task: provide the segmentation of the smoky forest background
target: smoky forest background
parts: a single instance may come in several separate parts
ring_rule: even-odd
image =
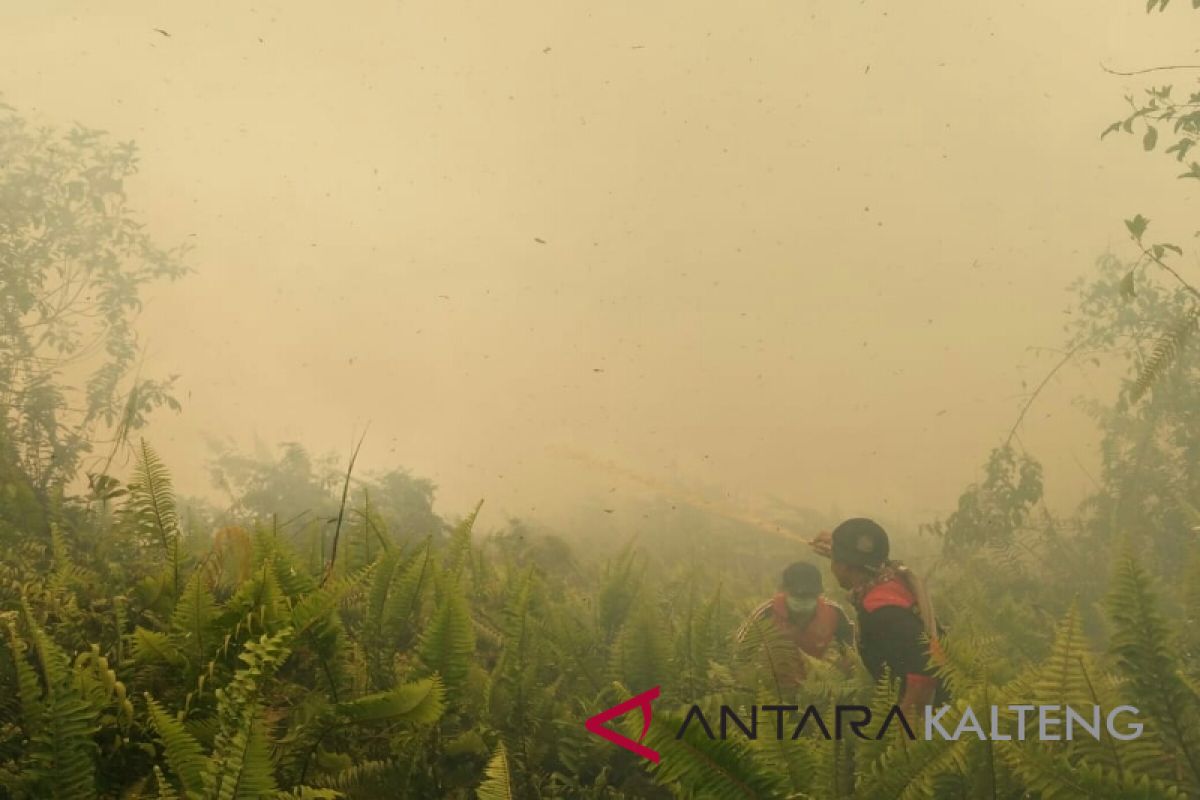
[[[148,368],[139,316],[148,293],[195,277],[193,243],[164,241],[139,208],[137,174],[162,168],[122,135],[0,104],[0,797],[7,798],[840,798],[1177,798],[1200,796],[1200,278],[1195,231],[1142,215],[1149,198],[1125,197],[1129,214],[1082,248],[1060,341],[1023,342],[1049,351],[1040,380],[1013,389],[1012,419],[960,478],[956,508],[892,529],[894,554],[927,578],[947,632],[938,669],[962,708],[1021,703],[1140,708],[1146,734],[1134,741],[945,741],[706,738],[695,725],[675,739],[686,708],[775,703],[891,705],[889,686],[813,663],[799,689],[785,680],[797,655],[766,622],[735,638],[748,613],[775,590],[782,565],[811,557],[803,542],[840,519],[784,498],[749,511],[717,488],[673,492],[647,477],[644,497],[564,526],[529,514],[477,525],[481,506],[446,511],[437,502],[439,487],[402,463],[366,470],[356,458],[384,446],[361,424],[344,452],[325,453],[302,440],[250,445],[223,438],[185,464],[169,463],[156,449],[154,420],[189,412],[175,373]],[[1142,88],[1095,112],[1112,120],[1094,131],[1109,152],[1144,149],[1140,167],[1162,185],[1200,180],[1200,90],[1194,66],[1160,64],[1128,77]],[[1088,413],[1098,454],[1084,502],[1064,512],[1045,503],[1043,459],[1021,439],[1024,423],[1051,402],[1043,390],[1082,364],[1114,379],[1077,403]],[[646,742],[663,756],[653,765],[584,731],[583,720],[654,685],[663,689]],[[1195,24],[1186,0],[1149,0],[1149,19]],[[175,474],[205,471],[209,482],[177,492]],[[826,569],[826,592],[846,602]],[[889,520],[885,508],[856,511]]]

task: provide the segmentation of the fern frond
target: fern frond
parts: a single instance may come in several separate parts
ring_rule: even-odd
[[[71,676],[70,663],[65,653],[36,622],[33,612],[27,600],[23,599],[22,605],[25,627],[33,644],[33,648],[41,668],[46,690],[46,697],[53,697],[57,688],[69,680]]]
[[[57,523],[50,522],[50,533],[52,564],[52,569],[50,577],[50,585],[61,591],[68,590],[72,585],[83,584],[94,578],[93,573],[77,564],[72,560],[70,550],[65,536]]]
[[[747,624],[735,652],[738,661],[754,671],[756,681],[767,693],[770,698],[778,702],[787,702],[794,697],[798,681],[804,670],[803,656],[798,649],[770,619],[756,619]]]
[[[828,745],[832,746],[836,743],[804,737],[793,740],[770,735],[760,737],[751,744],[761,758],[778,766],[787,783],[788,797],[821,797],[825,794],[818,791],[822,771],[820,761],[829,755]]]
[[[928,793],[933,780],[942,770],[940,769],[954,746],[966,742],[954,742],[937,738],[910,740],[903,737],[896,737],[856,788],[859,796],[879,799],[921,797]]]
[[[1026,788],[1044,800],[1072,800],[1083,797],[1107,798],[1131,800],[1181,799],[1186,796],[1179,788],[1143,776],[1129,775],[1123,777],[1114,771],[1094,765],[1072,763],[1061,751],[1055,752],[1035,742],[999,741],[994,743],[1002,758],[1019,777]]]
[[[304,595],[292,608],[292,627],[296,635],[302,635],[328,621],[346,597],[360,588],[370,576],[374,565],[369,565],[350,575],[340,577]]]
[[[448,548],[449,555],[446,570],[449,575],[457,577],[470,558],[472,529],[484,501],[480,500],[472,511],[452,531]]]
[[[1027,678],[1028,692],[1022,694],[1025,702],[1044,705],[1082,707],[1095,701],[1089,676],[1096,673],[1085,636],[1077,603],[1073,603],[1056,627],[1053,644],[1049,656]]]
[[[75,681],[81,694],[89,703],[97,715],[102,714],[112,708],[113,718],[126,732],[133,719],[133,708],[128,699],[124,683],[118,679],[114,670],[110,668],[108,660],[100,654],[99,645],[93,644],[90,649],[77,657],[75,664]]]
[[[159,702],[147,694],[145,698],[150,722],[164,749],[165,756],[172,772],[179,781],[185,793],[189,795],[200,792],[203,786],[203,776],[206,760],[200,745],[177,718],[168,713]]]
[[[681,738],[675,736],[683,721],[672,716],[655,716],[647,735],[647,745],[660,753],[660,761],[652,770],[654,780],[661,785],[681,787],[683,795],[728,800],[751,798],[773,798],[781,796],[785,783],[783,776],[771,765],[756,757],[754,750],[741,739],[709,739],[699,725],[689,725]]]
[[[256,642],[248,642],[239,657],[245,665],[226,686],[218,690],[218,729],[214,739],[213,750],[203,776],[206,793],[214,800],[250,800],[275,791],[274,765],[260,709],[261,685],[290,654],[285,643],[291,638],[291,630],[286,628],[273,636],[264,635]]]
[[[157,454],[143,437],[137,450],[133,479],[130,485],[126,508],[139,532],[149,535],[159,543],[164,553],[169,556],[176,552],[175,546],[180,534],[177,509],[170,474]]]
[[[449,694],[454,695],[461,687],[471,667],[471,658],[475,648],[475,634],[467,601],[457,581],[451,581],[439,599],[439,606],[421,638],[417,650],[418,656],[428,673],[439,674]]]
[[[613,669],[615,677],[627,685],[644,688],[659,684],[671,671],[670,629],[649,598],[640,597],[626,619],[613,649]]]
[[[30,771],[40,778],[50,797],[90,798],[96,796],[94,757],[96,749],[92,736],[96,729],[96,716],[90,705],[73,693],[64,691],[58,693],[49,701],[43,729],[29,741],[28,759]]]
[[[41,686],[37,673],[26,657],[28,647],[18,631],[15,622],[9,620],[7,627],[9,638],[9,651],[12,655],[16,677],[16,687],[21,716],[21,725],[28,737],[40,732],[44,721],[45,710],[41,700]]]
[[[706,693],[707,675],[710,664],[717,655],[717,644],[719,640],[718,621],[721,604],[721,588],[719,584],[712,597],[698,605],[694,588],[690,590],[686,614],[678,627],[680,635],[676,638],[674,659],[682,681],[681,689],[690,697],[697,697]]]
[[[444,691],[440,680],[434,677],[399,686],[391,690],[364,696],[336,705],[337,713],[351,723],[363,723],[384,721],[416,724],[431,724],[440,718],[444,709]]]
[[[289,545],[267,530],[256,530],[254,545],[260,567],[269,564],[274,577],[284,596],[291,600],[310,594],[318,588],[320,582],[299,564],[299,560]]]
[[[415,618],[421,609],[422,601],[430,582],[433,568],[431,540],[427,539],[402,565],[396,568],[396,577],[386,597],[380,616],[380,641],[390,643],[394,647],[401,646],[415,623]]]
[[[1200,709],[1197,698],[1180,678],[1181,666],[1178,656],[1169,645],[1172,640],[1167,622],[1159,609],[1159,602],[1150,585],[1151,580],[1132,553],[1128,551],[1118,559],[1112,589],[1108,598],[1109,615],[1114,627],[1111,646],[1119,667],[1126,678],[1128,690],[1140,711],[1146,713],[1156,722],[1155,729],[1179,760],[1181,771],[1193,788],[1200,788]]]
[[[162,664],[174,667],[182,667],[188,664],[187,658],[179,649],[168,635],[138,626],[134,631],[131,638],[131,657],[135,662],[143,665]]]
[[[212,762],[220,767],[208,773],[211,796],[214,800],[259,800],[278,791],[274,776],[274,766],[265,724],[258,713],[253,713],[226,740],[218,742],[219,750],[214,751]]]
[[[30,737],[27,749],[28,778],[46,797],[95,798],[95,763],[96,745],[92,738],[97,726],[97,712],[82,695],[66,655],[35,622],[29,606],[24,603],[25,623],[40,663],[45,684],[38,728]]]
[[[397,568],[401,564],[402,552],[398,549],[388,551],[375,562],[376,567],[368,594],[365,613],[364,632],[368,637],[378,638],[382,632],[383,612],[386,600],[392,587]]]
[[[332,773],[320,775],[312,780],[320,786],[336,790],[353,790],[378,784],[383,787],[388,774],[396,766],[392,760],[374,760],[372,761],[362,761]]]
[[[504,743],[500,741],[485,770],[486,778],[477,790],[476,797],[480,800],[515,800],[516,794],[510,773],[509,760]]]
[[[154,765],[153,770],[157,791],[156,800],[181,800],[178,794],[162,772],[160,766]]]
[[[984,686],[993,687],[1007,682],[1008,663],[1003,656],[1005,641],[994,633],[972,634],[967,630],[960,628],[954,632],[939,639],[942,657],[937,669],[938,676],[948,687],[952,696],[962,698],[975,698]],[[1025,697],[1018,691],[1017,696]]]
[[[1162,373],[1175,361],[1200,324],[1200,306],[1196,306],[1173,327],[1164,333],[1155,344],[1148,358],[1141,367],[1135,380],[1130,389],[1130,399],[1134,402],[1139,401],[1157,380]]]
[[[621,627],[639,592],[645,565],[632,545],[627,545],[615,559],[606,564],[603,582],[598,595],[596,606],[599,624],[608,639],[617,633]]]
[[[175,606],[172,616],[172,629],[183,645],[180,649],[186,651],[195,663],[201,663],[215,646],[215,637],[212,632],[213,624],[219,613],[220,609],[208,588],[201,570],[195,570],[186,583]]]
[[[342,792],[328,788],[319,788],[308,786],[298,786],[293,788],[291,792],[278,791],[272,796],[277,800],[335,800],[346,797]]]
[[[533,569],[529,568],[522,573],[510,591],[502,615],[502,628],[499,632],[503,648],[498,668],[518,672],[524,671],[527,667],[535,638],[531,614],[535,590],[535,578]]]

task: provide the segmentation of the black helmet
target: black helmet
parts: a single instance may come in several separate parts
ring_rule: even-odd
[[[819,595],[822,591],[822,579],[820,571],[815,565],[805,562],[794,562],[784,570],[782,578],[782,587],[784,591],[793,596],[808,596]]]
[[[831,552],[833,560],[851,565],[872,568],[878,567],[887,561],[889,553],[889,543],[887,534],[882,527],[872,520],[865,518],[853,518],[843,522],[833,530]]]

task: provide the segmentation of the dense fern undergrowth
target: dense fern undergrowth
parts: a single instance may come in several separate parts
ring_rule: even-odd
[[[958,513],[899,544],[929,573],[948,628],[942,668],[959,708],[1022,703],[1139,708],[1147,731],[1137,740],[1011,741],[824,738],[706,738],[695,725],[675,738],[687,707],[784,703],[823,708],[857,702],[883,712],[892,702],[888,687],[814,663],[800,687],[787,685],[792,652],[769,625],[754,627],[739,643],[733,634],[786,559],[804,556],[793,543],[698,518],[653,540],[606,551],[516,527],[486,535],[473,531],[475,514],[424,537],[393,530],[364,493],[353,493],[341,519],[289,526],[264,516],[212,531],[182,521],[168,471],[144,442],[127,485],[106,482],[98,498],[52,503],[44,533],[6,528],[0,578],[0,796],[15,798],[477,797],[481,798],[832,797],[1187,797],[1200,793],[1200,710],[1194,621],[1200,613],[1200,569],[1181,570],[1170,582],[1152,577],[1153,550],[1124,535],[1103,546],[1097,535],[1067,529],[1034,506],[1040,488],[1036,465],[1006,449],[993,454],[986,480],[964,493]],[[663,687],[646,742],[662,754],[657,766],[586,732],[584,719],[651,686]]]
[[[289,442],[276,462],[222,452],[213,463],[215,484],[231,501],[221,512],[176,498],[169,471],[139,434],[157,410],[179,409],[173,377],[145,376],[135,317],[149,288],[185,276],[187,248],[156,245],[124,192],[138,168],[137,147],[81,125],[58,131],[0,106],[0,800],[336,798],[718,798],[1200,798],[1200,295],[1182,245],[1196,237],[1137,215],[1124,221],[1130,243],[1077,282],[1060,361],[1026,397],[1013,425],[948,517],[915,527],[892,523],[893,553],[926,577],[946,632],[936,666],[954,698],[946,726],[972,709],[1019,704],[1138,709],[1144,733],[1136,739],[1021,740],[1009,715],[998,720],[1006,739],[825,739],[814,725],[796,739],[765,734],[708,738],[696,724],[677,737],[691,707],[814,706],[829,720],[838,705],[868,706],[878,720],[895,700],[891,685],[873,683],[852,656],[850,674],[823,662],[808,663],[801,684],[790,683],[798,656],[768,623],[734,634],[772,591],[784,564],[810,556],[803,545],[722,514],[719,503],[648,500],[631,525],[623,508],[604,526],[550,532],[518,520],[492,531],[476,530],[476,512],[448,522],[433,512],[433,484],[400,470],[353,480]],[[1094,492],[1068,517],[1047,510],[1041,467],[1021,442],[1021,424],[1061,368],[1106,384],[1124,364],[1120,388],[1080,400],[1098,423]],[[1130,136],[1200,179],[1200,162],[1186,161],[1200,139],[1200,91],[1181,82],[1132,93],[1104,135]],[[586,731],[584,720],[654,686],[661,690],[644,743],[662,756],[655,764]],[[779,518],[805,537],[838,521],[778,504]],[[641,731],[636,712],[613,724],[635,738]],[[1166,11],[1169,0],[1149,0],[1147,12]],[[846,601],[825,572],[829,595]]]

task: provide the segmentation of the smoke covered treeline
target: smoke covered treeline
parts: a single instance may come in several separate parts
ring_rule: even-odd
[[[177,406],[172,377],[143,374],[135,320],[147,287],[186,275],[186,249],[156,245],[127,205],[123,182],[137,171],[136,149],[95,131],[40,129],[6,106],[0,109],[0,507],[0,796],[14,798],[511,797],[1185,797],[1200,793],[1200,356],[1194,342],[1200,299],[1178,247],[1139,214],[1125,222],[1131,245],[1101,258],[1078,285],[1058,368],[1093,361],[1121,370],[1119,387],[1087,402],[1102,455],[1092,493],[1075,514],[1055,515],[1043,503],[1043,468],[1021,442],[1021,422],[1042,388],[1029,386],[1028,403],[964,486],[956,510],[915,530],[894,530],[893,551],[931,584],[946,632],[936,666],[957,704],[948,724],[965,708],[1016,703],[1139,708],[1147,734],[1135,741],[828,740],[810,733],[790,740],[674,736],[688,706],[863,704],[880,713],[895,700],[891,686],[874,683],[851,654],[849,673],[811,659],[795,683],[799,655],[772,626],[746,618],[774,589],[782,566],[809,555],[799,541],[838,521],[807,513],[772,531],[711,504],[661,497],[622,510],[604,525],[552,528],[527,519],[480,531],[474,516],[435,512],[435,486],[402,466],[367,474],[292,442],[251,456],[228,448],[207,459],[220,501],[182,500],[143,429],[152,413]],[[1168,151],[1192,180],[1200,171],[1187,155],[1200,132],[1199,100],[1156,85],[1110,131]],[[655,766],[584,731],[583,720],[653,685],[663,689],[646,742],[663,755]],[[651,535],[603,537],[635,513]],[[826,594],[845,599],[825,572]]]

